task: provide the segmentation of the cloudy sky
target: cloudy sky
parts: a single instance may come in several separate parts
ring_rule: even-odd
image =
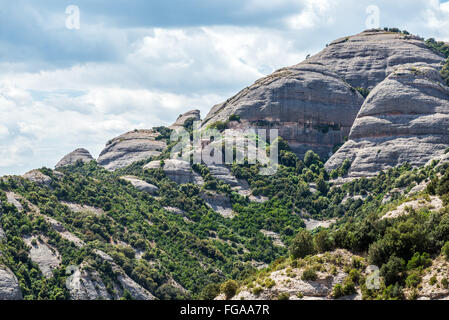
[[[171,124],[180,113],[195,108],[201,109],[203,117],[213,105],[221,102],[261,77],[281,67],[298,63],[308,54],[314,54],[334,39],[360,32],[378,22],[380,27],[397,27],[419,35],[449,41],[449,2],[434,0],[365,1],[361,0],[144,0],[66,0],[14,1],[0,0],[0,175],[21,174],[31,169],[44,166],[51,167],[63,156],[77,147],[86,147],[96,158],[106,141],[129,130]]]

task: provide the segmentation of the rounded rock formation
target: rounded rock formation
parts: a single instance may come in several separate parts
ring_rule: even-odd
[[[56,165],[55,168],[59,168],[76,164],[79,160],[83,163],[87,163],[93,160],[95,160],[94,159],[89,152],[89,151],[83,148],[79,148],[63,157]]]

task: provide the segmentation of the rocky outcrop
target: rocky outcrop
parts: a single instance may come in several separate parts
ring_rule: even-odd
[[[89,152],[89,151],[83,148],[79,148],[66,155],[56,164],[55,168],[59,168],[76,164],[78,162],[87,163],[93,160],[95,160],[94,159]]]
[[[272,239],[274,245],[281,247],[285,247],[285,245],[282,241],[279,234],[275,232],[267,230],[262,229],[259,231],[267,237]]]
[[[133,299],[140,300],[155,300],[156,298],[149,292],[129,277],[114,261],[109,255],[104,252],[100,250],[95,249],[94,252],[101,258],[106,261],[110,263],[120,285],[120,286],[116,288],[118,295],[116,298],[123,296],[124,291],[126,290],[132,295]]]
[[[121,179],[129,182],[138,190],[147,192],[152,195],[158,194],[157,193],[159,189],[158,187],[152,184],[150,184],[136,177],[132,176],[124,176],[119,178],[121,178]]]
[[[8,268],[6,266],[0,265],[0,300],[22,300],[22,293],[17,279],[13,272]]]
[[[182,216],[185,215],[185,211],[182,210],[178,208],[169,206],[165,206],[162,208],[167,211],[175,214],[178,215]]]
[[[345,159],[349,159],[352,164],[348,174],[351,177],[371,176],[382,170],[407,162],[414,166],[423,166],[430,160],[443,154],[449,145],[449,87],[445,86],[437,69],[420,64],[399,67],[371,92],[364,103],[351,130],[348,141],[332,156],[326,164],[326,168],[330,170],[339,167]]]
[[[323,50],[305,61],[307,63],[318,63],[322,64],[329,70],[336,73],[355,88],[359,87],[369,89],[373,88],[387,77],[396,67],[401,65],[420,62],[436,68],[440,68],[440,64],[445,60],[443,56],[429,49],[421,38],[413,35],[409,35],[381,30],[367,30],[359,34],[338,39],[332,42]]]
[[[126,133],[107,142],[106,146],[100,154],[98,161],[99,164],[109,170],[115,170],[129,165],[137,161],[148,159],[152,156],[158,156],[166,147],[165,141],[161,140],[157,140],[159,133],[153,130],[136,130]]]
[[[24,208],[20,201],[25,202],[30,211],[28,214],[34,214],[43,218],[56,232],[60,234],[61,237],[73,243],[78,247],[84,246],[84,242],[75,235],[67,230],[62,224],[53,218],[45,215],[41,214],[39,208],[20,196],[12,192],[7,192],[6,194],[8,202],[12,204],[16,207],[19,212],[23,212]]]
[[[449,300],[449,290],[443,279],[447,282],[447,277],[449,270],[449,262],[442,255],[432,261],[432,265],[424,270],[422,273],[422,277],[417,289],[416,295],[413,299],[422,300]],[[405,296],[411,299],[413,295],[413,290],[409,289],[405,289]]]
[[[37,184],[46,186],[50,186],[52,179],[48,176],[42,173],[41,171],[37,170],[31,170],[23,175],[23,179],[24,178],[32,182]]]
[[[163,169],[166,176],[175,182],[181,184],[193,183],[194,184],[200,184],[200,185],[204,184],[202,177],[192,170],[191,166],[190,166],[189,162],[182,160],[173,159],[169,159],[164,161],[164,165]]]
[[[188,122],[193,121],[198,121],[201,119],[200,116],[200,110],[191,110],[179,116],[175,122],[168,128],[172,129],[176,129],[182,127],[184,127]]]
[[[419,62],[438,68],[444,60],[442,56],[429,49],[421,39],[415,36],[377,30],[368,30],[359,34],[334,41],[318,54],[297,65],[281,69],[270,75],[259,80],[222,104],[214,106],[202,123],[204,128],[219,121],[226,122],[228,127],[237,128],[257,127],[278,129],[280,134],[289,144],[292,150],[301,158],[309,148],[326,158],[335,146],[343,143],[364,100],[354,88],[359,87],[370,90],[386,78],[398,65]],[[240,116],[240,121],[228,121],[233,114]]]

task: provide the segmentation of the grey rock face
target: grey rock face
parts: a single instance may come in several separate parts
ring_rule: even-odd
[[[112,171],[129,165],[134,162],[146,159],[152,156],[158,156],[166,147],[165,141],[155,139],[160,134],[152,130],[136,130],[124,134],[111,140],[107,143],[105,149],[99,154],[98,163],[107,169]]]
[[[4,238],[5,239],[6,236],[4,231],[0,225],[0,240],[1,242]]]
[[[200,119],[200,110],[191,110],[179,116],[175,123],[170,126],[169,128],[172,129],[177,129],[175,128],[183,127],[188,120],[199,121]]]
[[[230,185],[232,189],[244,197],[249,197],[249,201],[260,202],[265,202],[267,199],[262,196],[257,196],[252,195],[252,192],[247,181],[239,179],[233,176],[229,168],[223,165],[209,165],[208,167],[211,174],[213,176],[218,180],[220,180],[225,183]]]
[[[364,99],[360,94],[346,83],[336,74],[319,64],[305,63],[279,70],[271,75],[259,80],[253,85],[243,90],[235,96],[224,103],[213,107],[203,122],[204,127],[219,121],[227,121],[232,114],[240,116],[240,122],[233,121],[228,124],[234,128],[270,128],[279,130],[279,135],[285,139],[295,153],[302,157],[308,149],[313,149],[322,156],[327,156],[334,146],[343,142],[344,137],[348,135],[352,124]]]
[[[168,177],[175,182],[181,184],[193,183],[194,184],[204,184],[202,177],[192,170],[190,164],[186,161],[174,159],[165,160],[163,169],[167,177]]]
[[[84,204],[80,204],[62,201],[60,203],[67,206],[72,211],[78,213],[87,213],[96,215],[100,215],[104,214],[104,211],[100,208],[98,208],[90,206]]]
[[[227,218],[231,218],[235,215],[232,209],[232,205],[230,200],[228,196],[214,192],[207,191],[209,192],[205,192],[201,193],[201,197],[206,203],[208,207],[219,213],[223,216]]]
[[[251,127],[261,127],[279,129],[279,134],[287,141],[294,152],[301,158],[307,150],[312,149],[321,156],[328,156],[335,145],[341,144],[348,135],[353,122],[364,100],[352,87],[372,88],[385,79],[398,65],[419,62],[438,68],[445,59],[428,48],[422,40],[414,36],[376,30],[369,30],[356,35],[336,40],[316,55],[297,65],[281,69],[266,77],[259,80],[222,104],[214,106],[203,121],[203,128],[217,121],[227,121],[231,115],[235,114],[241,117],[241,123],[232,120],[227,126],[244,128]]]
[[[51,178],[46,175],[44,175],[41,171],[37,170],[31,170],[23,175],[23,179],[24,178],[34,183],[36,183],[42,185],[49,186],[51,182]]]
[[[372,89],[389,75],[397,66],[406,64],[422,62],[439,69],[440,63],[445,60],[443,56],[429,49],[423,41],[417,37],[412,35],[407,35],[379,30],[367,30],[359,34],[338,39],[330,43],[326,48],[316,55],[306,60],[307,63],[322,63],[327,69],[336,73],[352,86]]]
[[[65,156],[56,164],[55,168],[58,168],[73,165],[80,161],[83,163],[87,163],[93,160],[95,160],[94,159],[89,152],[89,151],[83,148],[79,148],[70,153]]]
[[[349,172],[349,177],[371,176],[381,170],[407,162],[415,166],[422,166],[431,159],[442,155],[449,144],[449,88],[444,85],[437,69],[421,64],[400,67],[370,93],[362,107],[352,128],[348,141],[329,160],[326,164],[327,169],[337,168],[346,158],[353,162]]]
[[[122,179],[129,182],[136,188],[141,191],[143,191],[148,192],[148,193],[153,195],[156,194],[159,189],[157,186],[150,184],[146,182],[135,177],[129,176],[124,176],[120,178]]]
[[[232,175],[231,171],[226,167],[222,165],[209,165],[208,168],[212,176],[213,176],[217,179],[222,181],[225,183],[230,185],[231,187],[240,186],[240,184],[236,177]]]
[[[23,299],[21,290],[18,281],[16,277],[10,269],[5,266],[0,265],[0,300],[21,300]]]

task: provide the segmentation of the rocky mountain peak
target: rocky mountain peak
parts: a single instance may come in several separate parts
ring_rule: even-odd
[[[83,162],[84,163],[89,162],[94,159],[90,153],[89,152],[89,151],[83,148],[79,148],[66,155],[56,164],[55,168],[65,167],[66,166],[72,165],[79,161]]]

